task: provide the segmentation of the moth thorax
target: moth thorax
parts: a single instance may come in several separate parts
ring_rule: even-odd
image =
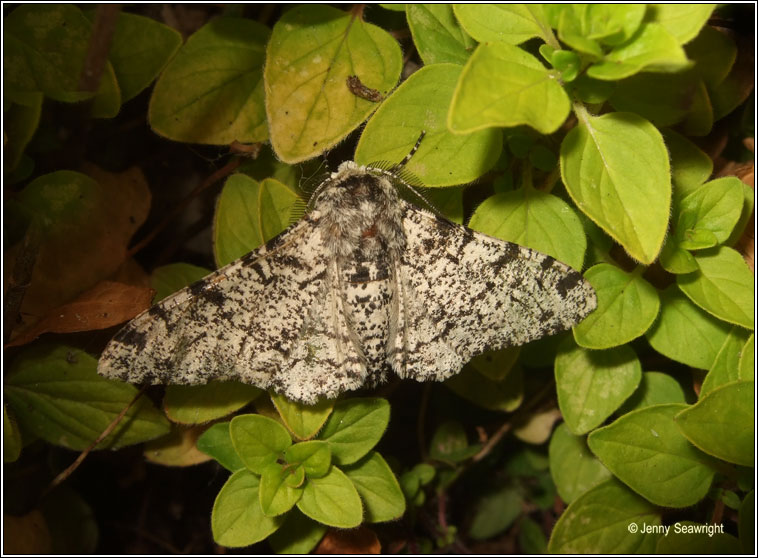
[[[327,245],[334,254],[341,257],[373,258],[389,252],[393,255],[398,254],[405,246],[405,239],[402,226],[402,213],[399,207],[397,192],[387,177],[370,174],[365,168],[353,166],[340,167],[340,171],[333,176],[331,184],[324,190],[315,207],[322,214],[320,225]]]

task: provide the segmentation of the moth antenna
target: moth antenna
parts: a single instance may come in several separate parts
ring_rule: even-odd
[[[387,170],[391,172],[397,173],[399,171],[410,161],[413,156],[417,151],[426,133],[423,129],[420,135],[414,146],[408,154],[403,160]]]
[[[304,216],[307,209],[307,203],[302,197],[298,197],[295,201],[290,211],[290,217],[289,215],[288,225],[292,225],[298,221]]]

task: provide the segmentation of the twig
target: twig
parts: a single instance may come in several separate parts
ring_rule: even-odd
[[[447,511],[446,512],[447,504],[447,495],[445,490],[440,490],[437,495],[437,521],[439,526],[443,529],[443,533],[447,533],[449,529],[446,517]]]
[[[549,382],[539,391],[515,414],[498,429],[479,452],[471,458],[471,463],[477,463],[486,457],[501,440],[512,428],[514,424],[518,422],[518,419],[532,409],[545,395],[548,390],[551,390],[554,384],[553,382]]]
[[[132,257],[146,246],[180,213],[185,209],[190,202],[202,192],[214,184],[218,181],[232,173],[243,161],[239,158],[233,158],[223,167],[216,171],[199,185],[186,197],[167,214],[161,222],[157,224],[150,233],[139,242],[127,251],[126,258]]]
[[[489,439],[480,451],[472,457],[472,462],[476,463],[485,458],[500,441],[512,428],[513,422],[510,420],[504,423]]]
[[[144,384],[134,397],[103,431],[89,447],[82,451],[75,461],[67,468],[55,477],[45,490],[41,496],[44,497],[69,477],[81,464],[90,452],[104,439],[111,433],[120,422],[126,414],[143,394],[148,386]]]
[[[121,7],[117,4],[99,4],[96,9],[95,18],[86,56],[79,81],[79,90],[83,91],[94,92],[98,90],[103,72],[107,62],[112,39]]]

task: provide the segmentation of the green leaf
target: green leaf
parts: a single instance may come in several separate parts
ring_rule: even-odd
[[[240,458],[233,446],[230,433],[229,426],[230,422],[223,422],[214,424],[204,432],[197,440],[196,445],[199,450],[209,455],[228,470],[232,472],[245,468],[245,464]]]
[[[709,454],[729,462],[750,467],[754,466],[754,431],[755,419],[753,402],[754,398],[754,382],[739,381],[717,387],[708,393],[695,404],[676,415],[675,420],[685,437],[697,447]]]
[[[738,364],[739,378],[745,380],[754,380],[755,360],[755,341],[754,334],[751,334],[744,346],[740,355]]]
[[[552,434],[549,446],[549,459],[551,475],[562,500],[569,504],[591,488],[611,478],[611,474],[600,461],[595,458],[589,450],[584,437],[572,435],[565,423],[559,425]]]
[[[559,406],[569,429],[575,434],[583,434],[597,427],[618,408],[635,390],[640,382],[642,373],[640,363],[634,351],[627,345],[601,351],[590,351],[566,342],[561,348],[555,360],[556,387]]]
[[[712,103],[710,101],[709,94],[704,83],[700,79],[695,88],[692,101],[689,106],[689,110],[679,129],[684,133],[691,136],[704,136],[710,133],[713,127],[714,119],[714,112]]]
[[[418,463],[410,470],[403,473],[399,479],[399,483],[406,500],[412,502],[413,505],[419,505],[424,503],[417,504],[418,499],[424,500],[424,495],[421,491],[421,487],[431,482],[434,478],[436,474],[436,470],[431,465],[424,463]]]
[[[737,48],[734,42],[727,34],[705,24],[701,29],[696,38],[687,44],[686,49],[689,58],[696,62],[696,69],[708,87],[716,86],[726,79],[735,62],[737,55]]]
[[[535,4],[454,4],[453,9],[456,17],[468,34],[479,42],[502,42],[514,45],[519,44],[533,37],[541,37],[546,40],[549,36],[548,25],[541,5]]]
[[[617,45],[626,41],[635,34],[643,20],[646,9],[644,5],[626,4],[574,4],[570,6],[580,23],[582,34],[591,39],[597,40],[605,45]]]
[[[611,82],[593,79],[586,75],[586,73],[582,73],[570,84],[573,95],[576,99],[587,104],[601,104],[609,99],[616,87],[616,82]]]
[[[14,418],[10,416],[6,403],[3,406],[3,445],[4,463],[8,463],[16,461],[20,455],[23,445],[20,432],[17,424]]]
[[[643,70],[650,71],[677,72],[691,65],[677,39],[664,27],[657,23],[643,23],[632,38],[615,48],[598,63],[594,64],[588,68],[587,75],[595,79],[608,80],[619,80],[633,75]]]
[[[309,478],[317,478],[326,475],[331,464],[331,453],[328,442],[317,440],[311,440],[297,443],[289,447],[285,452],[285,459],[288,464],[301,464]]]
[[[219,16],[205,25],[191,36],[168,64],[157,81],[151,97],[148,117],[151,126],[156,133],[176,141],[217,145],[223,145],[238,141],[244,143],[264,141],[268,136],[264,107],[264,94],[262,74],[265,47],[270,31],[255,20]]]
[[[100,535],[96,514],[84,499],[67,484],[58,487],[44,498],[40,503],[39,508],[44,518],[52,547],[50,554],[92,554],[96,553]]]
[[[579,72],[581,69],[581,60],[577,54],[573,51],[557,50],[551,55],[551,62],[556,69],[561,73],[561,79],[565,82],[573,81],[577,77]]]
[[[660,305],[657,291],[641,277],[642,267],[632,273],[627,273],[615,266],[608,264],[598,264],[585,272],[585,279],[590,282],[597,295],[598,303],[597,309],[573,329],[575,341],[582,347],[593,349],[603,349],[625,344],[644,334],[656,319]]]
[[[290,487],[294,488],[298,488],[302,487],[306,480],[305,473],[305,469],[302,465],[298,465],[291,474],[288,475],[285,479],[285,483]]]
[[[649,406],[668,403],[685,403],[686,399],[684,391],[681,385],[673,377],[668,374],[657,372],[644,372],[639,387],[634,393],[624,404],[618,414],[625,414],[631,411],[644,408]]]
[[[214,252],[217,265],[221,267],[257,248],[280,233],[291,223],[298,206],[302,201],[298,193],[288,186],[274,179],[268,178],[260,183],[243,174],[238,173],[231,176],[226,182],[217,203],[214,221]]]
[[[448,126],[453,133],[467,133],[485,128],[501,126],[509,127],[525,124],[544,134],[553,133],[566,120],[570,109],[570,102],[566,93],[556,79],[535,57],[518,47],[504,43],[479,44],[464,68],[455,91],[447,120]]]
[[[329,526],[341,528],[351,528],[362,524],[363,510],[360,497],[355,487],[348,477],[339,469],[333,466],[328,474],[322,478],[309,479],[305,486],[301,499],[297,503],[298,509],[304,514],[312,519]]]
[[[4,38],[3,71],[5,93],[16,103],[16,97],[22,98],[39,91],[54,100],[71,103],[95,97],[93,104],[93,117],[114,117],[120,108],[121,97],[111,64],[107,61],[101,78],[100,87],[96,93],[80,90],[80,81],[92,31],[92,25],[77,6],[62,4],[29,4],[17,6],[3,21]]]
[[[463,224],[464,217],[463,200],[463,194],[466,186],[458,186],[454,187],[436,188],[432,187],[421,189],[416,187],[435,209],[451,221],[459,224]]]
[[[696,37],[703,26],[708,20],[716,5],[712,4],[649,4],[648,9],[648,19],[659,23],[677,39],[680,44],[684,44]]]
[[[317,434],[328,418],[332,411],[335,403],[334,399],[321,399],[314,405],[308,405],[298,402],[288,400],[285,396],[278,394],[271,394],[271,399],[283,421],[285,425],[299,440],[307,440],[313,437]]]
[[[356,462],[373,448],[382,436],[389,422],[390,408],[389,404],[386,400],[378,398],[353,398],[337,402],[318,438],[328,442],[332,453],[333,462],[340,465],[346,465]]]
[[[523,374],[520,368],[513,369],[503,379],[495,380],[472,364],[464,367],[462,372],[449,378],[445,382],[445,386],[461,397],[470,401],[483,408],[498,411],[510,412],[519,407],[523,399]]]
[[[510,347],[502,350],[485,352],[472,358],[469,364],[479,373],[494,382],[498,382],[507,377],[518,359],[521,347]]]
[[[354,13],[345,12],[329,6],[299,5],[284,14],[275,25],[268,45],[264,75],[266,87],[266,105],[272,145],[278,157],[288,163],[299,162],[319,154],[339,142],[356,127],[376,108],[376,104],[352,94],[345,83],[349,75],[357,75],[366,86],[384,93],[392,89],[397,82],[402,66],[402,55],[396,40],[385,31],[364,21]]]
[[[719,120],[733,111],[745,101],[754,89],[753,73],[749,68],[753,67],[748,57],[744,58],[743,49],[738,49],[738,59],[725,79],[716,86],[711,86],[708,91],[708,98],[712,106],[714,120]]]
[[[702,83],[697,73],[693,70],[682,72],[661,74],[659,73],[643,72],[619,81],[609,101],[616,110],[635,113],[649,120],[658,127],[670,126],[683,121],[694,107],[697,92]]]
[[[365,522],[374,523],[388,521],[399,518],[405,512],[405,500],[402,491],[394,474],[382,456],[375,451],[371,451],[359,461],[346,467],[344,471],[355,487],[361,498],[365,512]]]
[[[43,100],[43,95],[39,93],[29,93],[25,95],[29,102],[22,104],[12,103],[8,109],[3,112],[4,124],[4,168],[6,172],[15,169],[19,164],[27,145],[38,128]]]
[[[295,473],[295,468],[285,467],[278,463],[270,463],[262,471],[259,488],[259,503],[264,515],[271,517],[280,515],[290,510],[301,497],[304,488],[290,486],[291,483],[287,482]]]
[[[662,132],[666,146],[670,152],[673,193],[675,202],[682,199],[700,187],[713,172],[713,163],[710,157],[687,138],[671,130],[663,130]]]
[[[598,41],[588,36],[588,32],[586,28],[586,18],[582,17],[582,12],[586,10],[586,5],[580,5],[575,7],[571,6],[557,6],[548,10],[553,11],[559,10],[557,19],[555,16],[551,17],[553,21],[553,27],[556,27],[561,41],[568,45],[573,49],[581,53],[588,55],[591,60],[603,56],[603,49]]]
[[[263,514],[259,501],[259,478],[248,470],[244,469],[232,474],[219,492],[214,503],[211,519],[211,524],[214,540],[220,545],[228,547],[244,547],[263,540],[278,529],[283,521],[284,517],[268,517]]]
[[[696,306],[680,292],[674,284],[660,294],[661,302],[661,312],[657,321],[646,333],[646,337],[654,349],[665,356],[693,367],[707,370],[711,367],[730,330],[729,325],[713,317]]]
[[[108,56],[114,70],[122,96],[122,103],[132,99],[151,83],[181,46],[182,40],[181,34],[176,30],[150,18],[124,12],[119,12]],[[94,11],[90,12],[93,18]]]
[[[748,224],[749,224],[754,212],[754,202],[755,194],[753,188],[744,183],[742,184],[743,198],[744,200],[741,215],[729,238],[727,240],[725,244],[729,246],[734,246],[740,239],[743,235]]]
[[[478,206],[471,218],[469,226],[473,229],[498,238],[519,244],[549,255],[575,269],[581,269],[586,249],[586,239],[581,222],[575,212],[566,202],[555,196],[538,190],[530,186],[525,186],[514,191],[495,195],[488,198]]]
[[[316,546],[326,532],[327,527],[316,522],[304,515],[296,509],[288,513],[282,526],[267,539],[274,551],[280,554],[307,554]]]
[[[574,500],[563,513],[553,529],[547,549],[549,553],[560,554],[649,554],[654,551],[657,535],[642,531],[643,525],[659,526],[661,522],[660,511],[654,506],[628,489],[617,480],[613,479],[601,484]],[[629,529],[633,523],[637,529]]]
[[[577,206],[606,232],[620,243],[634,259],[646,264],[652,263],[661,249],[668,225],[671,191],[668,155],[660,133],[647,121],[630,113],[611,113],[598,117],[588,115],[580,119],[580,124],[568,133],[561,145],[561,175],[569,193]]]
[[[449,133],[445,121],[456,84],[461,73],[461,67],[454,64],[436,64],[422,68],[409,77],[379,108],[366,125],[355,152],[355,160],[360,164],[369,164],[381,161],[399,162],[407,155],[415,144],[422,130],[426,132],[417,152],[413,156],[406,168],[429,187],[448,186],[469,182],[481,176],[494,166],[502,148],[502,134],[495,130],[484,130],[463,136]],[[424,110],[417,110],[422,105]]]
[[[694,556],[699,555],[732,555],[739,554],[741,550],[739,540],[731,534],[721,532],[723,525],[713,524],[700,524],[690,521],[679,521],[670,526],[666,536],[661,537],[658,541],[655,553],[664,555],[681,554]]]
[[[694,303],[718,318],[754,330],[754,296],[753,298],[754,277],[741,255],[731,248],[722,246],[711,250],[699,252],[695,255],[699,270],[689,274],[677,276],[677,285]]]
[[[753,380],[753,369],[743,371],[740,367],[740,360],[750,336],[749,332],[735,325],[727,336],[701,386],[699,395],[700,399],[716,387],[739,380]],[[752,345],[746,348],[752,355]]]
[[[579,4],[564,6],[561,11],[557,26],[561,40],[576,50],[590,55],[594,58],[602,56],[603,52],[601,45],[618,45],[632,37],[639,27],[645,12],[645,7],[641,5],[621,5],[599,4],[595,5]]]
[[[738,523],[739,531],[739,536],[743,554],[753,554],[755,547],[755,491],[753,488],[745,497],[739,510],[739,519]]]
[[[250,414],[235,416],[230,423],[230,434],[235,449],[247,468],[254,473],[261,474],[267,465],[277,461],[282,452],[286,450],[292,443],[289,433],[281,424],[270,418],[259,415]]]
[[[593,452],[612,473],[631,488],[654,504],[667,507],[678,508],[694,505],[707,494],[714,476],[714,469],[710,458],[691,445],[678,429],[673,417],[687,406],[679,404],[663,404],[644,408],[624,415],[610,425],[592,432],[588,438],[588,445]]]
[[[451,5],[443,4],[406,4],[406,11],[407,22],[420,57],[425,65],[448,62],[460,64],[465,64],[476,42],[463,30],[456,19]]]
[[[537,554],[546,554],[547,550],[547,540],[542,526],[528,517],[523,517],[519,523],[518,546],[524,554],[534,555]]]
[[[154,303],[156,303],[177,291],[201,279],[212,272],[205,268],[184,263],[173,263],[154,269],[150,277],[150,285],[156,292]]]
[[[516,488],[508,486],[489,491],[474,504],[474,509],[468,534],[472,538],[476,540],[484,540],[499,534],[506,530],[521,515],[524,503],[521,496]]]
[[[679,274],[690,273],[698,269],[694,256],[688,251],[683,249],[679,246],[675,237],[669,236],[666,240],[659,256],[659,262],[662,268],[672,274]]]
[[[711,247],[726,242],[740,218],[744,201],[742,182],[735,177],[724,177],[706,183],[688,195],[680,202],[678,210],[679,216],[676,227],[676,235],[679,240],[680,247],[689,250]],[[711,243],[704,245],[697,243],[698,234],[709,233],[713,239]]]
[[[200,424],[209,422],[228,415],[240,409],[258,397],[263,391],[252,385],[234,381],[224,382],[213,381],[203,385],[171,385],[167,387],[163,402],[167,416],[174,422],[182,424]]]
[[[134,386],[118,381],[107,380],[96,374],[97,360],[79,349],[63,345],[51,346],[32,345],[24,350],[13,362],[6,378],[5,394],[15,417],[24,431],[28,431],[52,444],[80,451],[86,449],[132,401],[139,391]],[[133,404],[111,434],[98,444],[97,449],[116,449],[154,439],[169,433],[169,423],[144,395]]]
[[[462,425],[456,421],[446,421],[437,428],[430,443],[429,454],[430,458],[449,463],[455,463],[464,461],[476,453],[481,449],[479,445],[469,445],[465,431]]]

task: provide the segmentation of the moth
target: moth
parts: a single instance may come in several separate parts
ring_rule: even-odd
[[[580,273],[542,253],[474,231],[400,199],[396,185],[409,185],[402,171],[419,144],[397,165],[360,166],[351,160],[343,163],[314,192],[307,215],[263,246],[167,298],[132,320],[110,341],[100,359],[97,371],[102,375],[135,383],[201,384],[211,380],[237,380],[282,393],[288,398],[310,404],[322,397],[333,398],[346,391],[375,386],[385,381],[390,373],[420,381],[442,381],[458,373],[472,357],[488,350],[518,345],[573,327],[596,307],[596,294]]]

